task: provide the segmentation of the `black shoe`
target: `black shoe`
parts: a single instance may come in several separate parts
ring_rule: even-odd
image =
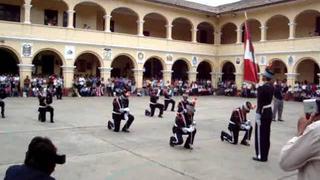
[[[171,110],[173,112],[176,110],[173,110],[175,109]]]
[[[277,121],[274,119],[272,119],[272,121]]]
[[[283,122],[285,120],[280,119],[277,121]]]
[[[3,115],[0,117],[5,118],[5,115]]]
[[[52,120],[49,122],[54,123],[54,121]]]
[[[161,115],[157,116],[160,118],[163,118],[163,116]]]
[[[169,145],[172,147],[174,147],[175,143],[174,145],[174,141],[177,139],[173,136],[171,136],[169,141]]]
[[[250,144],[246,141],[242,141],[241,144],[246,146],[250,146]]]
[[[186,144],[185,146],[184,144],[184,148],[192,150],[193,148],[190,144]]]
[[[251,158],[256,161],[262,162],[266,162],[268,160],[263,160],[259,158],[255,157]]]
[[[131,132],[127,129],[122,129],[122,132],[129,133]]]
[[[109,120],[107,126],[110,131],[113,127],[113,123],[110,121]]]
[[[222,134],[221,134],[220,138],[223,143],[224,139],[224,138]]]

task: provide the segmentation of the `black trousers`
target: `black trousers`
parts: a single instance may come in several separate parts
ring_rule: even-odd
[[[5,107],[5,103],[2,101],[0,101],[1,112],[1,116],[4,117]]]
[[[222,138],[232,144],[236,144],[238,143],[239,133],[241,131],[245,131],[245,134],[242,140],[243,141],[252,139],[251,138],[252,130],[252,126],[249,130],[243,129],[242,130],[239,126],[229,123],[228,130],[229,130],[231,134],[227,133],[228,132],[222,131],[221,134]]]
[[[121,120],[124,120],[124,113],[120,114],[117,114],[113,113],[112,116],[114,123],[114,130],[115,132],[119,132],[121,123]],[[128,115],[128,119],[126,123],[123,127],[123,129],[129,129],[131,125],[134,120],[134,116],[130,114]]]
[[[197,131],[196,128],[193,132],[189,132],[185,133],[180,129],[175,128],[177,127],[173,127],[173,133],[174,131],[176,141],[174,141],[171,143],[175,145],[179,145],[183,144],[183,135],[188,135],[188,137],[187,138],[184,146],[188,147],[188,146],[193,144],[195,136],[195,135]]]
[[[270,130],[272,119],[272,109],[270,108],[266,108],[261,115],[261,125],[258,125],[256,122],[255,131],[255,145],[256,157],[260,158],[260,160],[267,161],[268,159],[269,150],[270,146]]]
[[[38,120],[42,122],[45,122],[46,120],[46,112],[49,112],[50,114],[50,121],[53,122],[54,112],[54,108],[51,106],[45,106],[43,107],[39,107],[38,112],[39,110],[39,113]]]
[[[175,101],[172,99],[165,99],[164,102],[164,111],[168,110],[167,109],[169,104],[173,104],[172,105],[171,111],[174,111],[175,105]]]
[[[56,93],[57,100],[58,99],[60,99],[61,101],[62,97],[62,91],[61,87],[58,87]]]
[[[159,111],[159,116],[162,116],[164,108],[164,105],[159,103],[155,103],[157,104],[150,104],[151,113],[150,116],[153,117],[155,112],[155,109],[158,108],[160,112]]]

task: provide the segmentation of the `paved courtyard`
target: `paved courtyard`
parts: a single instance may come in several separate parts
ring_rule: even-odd
[[[62,166],[57,166],[53,176],[62,180],[83,180],[92,179],[96,180],[139,179],[145,180],[150,179],[205,179],[212,180],[217,179],[256,180],[295,179],[296,172],[285,173],[279,168],[278,159],[280,150],[284,143],[296,133],[296,121],[303,112],[303,107],[301,103],[291,102],[286,102],[284,112],[284,122],[276,122],[272,124],[270,157],[267,163],[254,162],[251,159],[254,154],[254,137],[251,141],[251,146],[247,147],[240,145],[235,146],[221,141],[219,137],[221,130],[226,130],[231,110],[246,100],[242,98],[216,97],[202,97],[198,98],[196,117],[198,133],[195,139],[194,150],[190,151],[179,147],[172,148],[168,144],[175,115],[175,112],[166,112],[163,119],[144,117],[144,111],[149,99],[145,97],[131,97],[130,108],[135,116],[135,121],[132,126],[131,133],[115,133],[105,128],[106,123],[111,117],[111,98],[103,97],[101,98],[65,98],[61,101],[54,101],[55,113],[55,124],[37,122],[37,111],[38,101],[34,98],[14,98],[6,99],[6,119],[0,119],[0,178],[3,179],[7,167],[13,164],[18,164],[23,162],[28,143],[35,136],[46,136],[52,139],[59,151],[67,155],[67,163]],[[248,118],[253,120],[255,114],[251,113]],[[249,99],[256,104],[255,99]],[[240,138],[244,137],[242,132]]]

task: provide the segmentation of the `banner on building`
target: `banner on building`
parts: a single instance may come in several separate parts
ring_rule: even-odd
[[[112,59],[112,49],[108,48],[104,48],[103,50],[103,54],[104,60],[111,61]]]
[[[171,54],[167,54],[166,57],[166,64],[172,65],[173,63],[173,55]]]
[[[65,46],[65,51],[64,55],[65,59],[73,59],[71,60],[75,59],[75,46]]]
[[[33,55],[32,49],[33,45],[32,43],[22,43],[21,50],[22,57],[32,57]]]
[[[138,64],[143,64],[145,61],[145,53],[141,51],[138,51],[137,54],[137,60]]]

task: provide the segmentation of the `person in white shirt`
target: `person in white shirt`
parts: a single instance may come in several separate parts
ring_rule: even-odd
[[[299,119],[298,123],[297,132],[298,130],[297,136],[288,141],[286,145],[282,149],[280,155],[280,161],[279,163],[281,168],[286,171],[291,171],[298,170],[298,180],[318,180],[320,176],[320,120],[320,114],[315,115],[311,115],[310,119],[303,117]]]

